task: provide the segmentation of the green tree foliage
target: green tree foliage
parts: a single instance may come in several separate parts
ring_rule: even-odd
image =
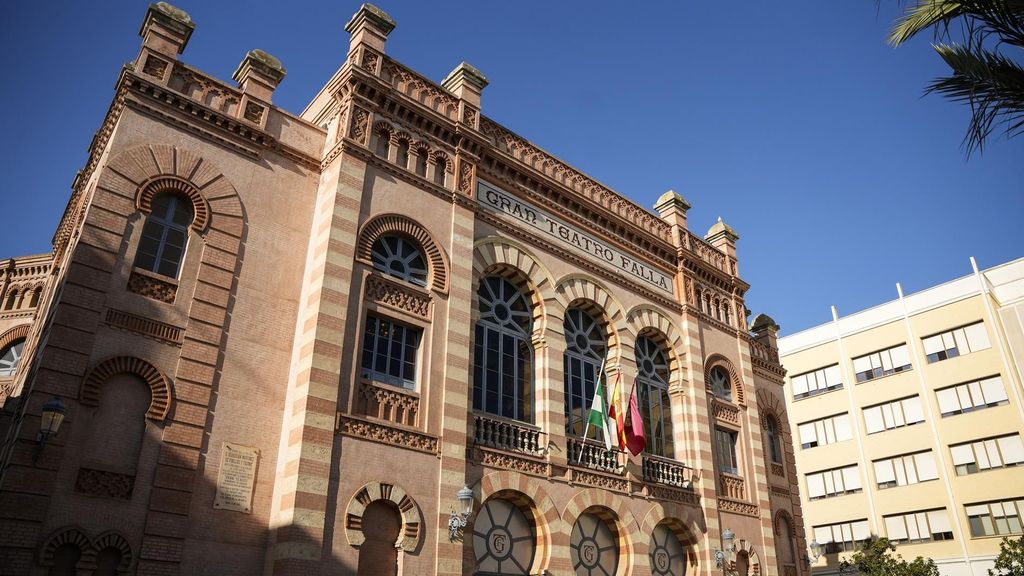
[[[995,561],[994,569],[988,570],[988,576],[1024,576],[1024,535],[1016,539],[1004,538],[1000,543],[1000,552]]]
[[[926,89],[925,94],[936,92],[954,101],[970,105],[972,115],[964,142],[968,155],[974,150],[981,150],[995,127],[1001,127],[1009,138],[1024,133],[1024,68],[1021,64],[1024,46],[1024,0],[916,0],[895,24],[888,39],[892,45],[898,46],[924,30],[932,29],[936,40],[932,47],[952,70],[952,75],[935,79]]]
[[[885,538],[866,540],[860,550],[856,551],[848,560],[843,560],[840,564],[840,572],[846,574],[856,573],[868,576],[939,576],[939,572],[933,560],[918,557],[911,562],[907,562],[898,554],[893,555],[889,553],[895,551],[895,546]]]

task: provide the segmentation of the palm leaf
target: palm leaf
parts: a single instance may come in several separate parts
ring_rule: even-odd
[[[888,41],[892,46],[898,46],[920,32],[937,24],[946,23],[957,17],[965,14],[965,7],[962,2],[951,0],[920,0],[917,4],[907,9],[903,16],[899,18],[889,34]]]
[[[953,71],[953,75],[933,81],[925,93],[937,92],[954,101],[970,104],[972,115],[964,143],[969,155],[974,149],[981,150],[986,139],[996,125],[1004,125],[1007,136],[1012,137],[1024,132],[1024,68],[1001,54],[978,47],[939,44],[933,47]]]

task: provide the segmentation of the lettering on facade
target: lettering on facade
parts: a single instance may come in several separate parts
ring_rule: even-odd
[[[251,513],[252,495],[260,451],[256,448],[224,442],[222,446],[220,465],[217,482],[214,508],[219,509]]]
[[[488,209],[502,213],[545,234],[586,254],[590,257],[668,293],[673,294],[672,283],[670,277],[622,252],[599,241],[573,227],[558,220],[542,210],[512,196],[483,181],[478,181],[478,198],[481,205]]]

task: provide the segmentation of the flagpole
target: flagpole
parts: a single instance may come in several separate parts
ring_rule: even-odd
[[[602,360],[599,370],[596,377],[594,395],[596,396],[599,389],[597,385],[601,378],[607,358],[607,355]],[[587,438],[587,435],[589,431],[589,419],[590,407],[585,405],[586,415],[586,422],[583,437],[584,442]],[[593,396],[592,396],[590,405],[592,406],[593,402]],[[580,457],[583,455],[581,450]],[[580,461],[578,457],[577,462]]]

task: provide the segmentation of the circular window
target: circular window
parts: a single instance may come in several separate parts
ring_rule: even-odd
[[[571,534],[570,553],[574,571],[577,576],[612,576],[616,573],[619,556],[618,541],[612,529],[607,522],[594,514],[584,513],[579,517],[574,526]]]
[[[473,541],[478,573],[510,575],[528,575],[533,562],[535,547],[535,533],[532,524],[523,512],[511,502],[501,499],[492,499],[485,504],[477,516],[473,528]]]

